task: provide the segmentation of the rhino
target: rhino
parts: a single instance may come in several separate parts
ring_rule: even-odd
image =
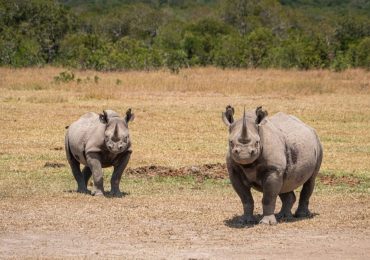
[[[87,184],[92,174],[95,187],[91,194],[96,196],[104,194],[103,179],[103,175],[102,168],[114,166],[114,168],[111,180],[111,188],[110,195],[120,197],[124,194],[120,190],[119,185],[122,174],[128,163],[132,152],[131,145],[131,141],[128,127],[128,123],[134,120],[135,115],[128,108],[125,117],[120,117],[118,113],[112,110],[104,110],[102,114],[98,114],[93,112],[86,113],[68,127],[65,137],[65,146],[66,156],[78,186],[77,192],[84,193],[88,193]],[[85,165],[81,173],[80,164]]]
[[[304,123],[296,117],[281,112],[269,117],[267,111],[258,106],[257,109],[245,112],[245,107],[242,119],[234,121],[234,109],[230,104],[222,114],[222,120],[229,128],[228,149],[226,160],[227,168],[232,186],[240,198],[243,205],[244,213],[240,220],[245,224],[257,223],[256,219],[253,214],[254,208],[254,202],[251,192],[251,188],[263,193],[262,203],[263,209],[263,216],[259,223],[272,225],[277,223],[277,219],[290,219],[294,217],[308,217],[312,215],[308,207],[310,198],[314,189],[315,179],[319,172],[323,156],[323,149],[318,136],[314,129]],[[294,190],[303,185],[300,195],[298,207],[294,215],[290,212],[296,200]],[[283,203],[281,209],[277,216],[274,215],[277,195]]]

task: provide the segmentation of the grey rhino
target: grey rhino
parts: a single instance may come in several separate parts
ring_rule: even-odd
[[[88,193],[87,184],[89,179],[93,174],[94,186],[93,195],[104,195],[102,168],[113,166],[114,170],[111,179],[111,195],[121,197],[122,193],[119,187],[121,176],[129,161],[132,152],[131,147],[131,143],[128,126],[128,123],[134,119],[134,115],[129,108],[124,118],[122,118],[114,111],[105,109],[101,115],[92,112],[86,113],[68,127],[65,138],[65,147],[67,159],[78,185],[77,192]],[[86,165],[82,171],[80,169],[80,164]]]
[[[251,192],[251,188],[262,192],[263,217],[260,223],[265,224],[277,224],[274,213],[277,196],[279,196],[282,202],[281,211],[277,214],[277,218],[292,218],[291,209],[296,200],[294,190],[303,185],[300,195],[298,208],[295,213],[295,217],[304,217],[311,216],[308,206],[315,184],[315,180],[320,168],[323,156],[323,149],[315,130],[293,116],[280,112],[270,117],[267,116],[267,112],[260,107],[255,110],[244,112],[242,120],[234,121],[234,108],[228,105],[222,115],[222,119],[229,129],[229,147],[226,159],[230,180],[234,189],[240,198],[243,205],[244,213],[242,220],[245,224],[257,222],[253,215],[254,207],[254,202]]]

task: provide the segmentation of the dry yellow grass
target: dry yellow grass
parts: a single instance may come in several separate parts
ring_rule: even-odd
[[[124,72],[100,73],[92,71],[75,71],[75,80],[68,83],[55,83],[53,78],[65,69],[57,68],[23,69],[11,69],[1,68],[0,73],[0,82],[1,126],[0,139],[1,151],[0,158],[2,187],[9,192],[16,190],[14,186],[32,186],[32,181],[51,170],[42,168],[46,162],[66,163],[63,147],[63,140],[66,126],[88,111],[98,112],[108,108],[124,113],[128,107],[132,107],[137,116],[131,127],[134,152],[129,166],[134,167],[152,164],[175,167],[219,162],[223,163],[227,145],[226,139],[227,131],[220,118],[221,112],[227,104],[235,105],[237,117],[241,115],[242,106],[252,109],[261,104],[272,114],[278,111],[282,111],[296,115],[304,121],[316,128],[324,145],[325,152],[322,171],[327,173],[364,175],[369,176],[370,162],[370,134],[368,130],[370,123],[370,73],[362,70],[351,70],[340,73],[325,71],[235,70],[224,70],[213,68],[203,68],[184,70],[177,75],[165,71],[143,72]],[[56,181],[60,172],[68,174],[69,168],[54,169]],[[98,83],[94,81],[95,75],[99,78]],[[82,81],[77,84],[77,77]]]
[[[138,117],[131,127],[134,145],[134,152],[130,165],[135,166],[151,164],[174,166],[219,162],[223,162],[226,148],[226,138],[227,132],[220,119],[220,114],[226,104],[234,104],[238,116],[243,106],[251,109],[262,104],[271,114],[280,111],[294,114],[317,129],[325,147],[325,156],[323,169],[344,172],[369,171],[370,135],[368,130],[370,119],[370,73],[360,70],[351,70],[340,73],[325,71],[237,70],[222,70],[214,68],[204,68],[184,70],[177,75],[165,71],[143,72],[125,72],[99,73],[91,71],[75,71],[76,78],[82,79],[81,83],[72,82],[56,84],[52,79],[65,69],[57,68],[29,69],[2,69],[0,71],[0,96],[2,128],[0,134],[2,150],[2,167],[6,172],[38,170],[45,161],[50,160],[65,162],[63,151],[53,149],[63,146],[64,127],[86,112],[91,111],[99,112],[107,108],[114,109],[122,113],[131,106]],[[98,84],[93,81],[96,74],[99,78]]]

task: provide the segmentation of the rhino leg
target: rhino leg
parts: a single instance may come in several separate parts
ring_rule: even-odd
[[[103,179],[103,173],[102,168],[100,155],[97,153],[87,153],[86,156],[88,166],[91,170],[94,182],[94,190],[91,195],[99,196],[104,194]]]
[[[74,157],[71,153],[69,147],[68,143],[68,139],[66,139],[66,149],[67,159],[72,171],[74,177],[78,185],[77,192],[82,193],[88,193],[88,191],[85,184],[83,176],[80,169],[80,164]]]
[[[295,217],[311,217],[312,215],[308,208],[309,204],[309,200],[312,194],[314,189],[315,183],[316,174],[315,173],[312,177],[305,182],[301,191],[300,194],[299,202],[298,207],[295,213]]]
[[[291,210],[296,200],[296,197],[294,191],[291,191],[291,192],[280,194],[279,195],[280,198],[282,202],[282,206],[280,211],[277,215],[276,217],[279,219],[292,219],[293,217],[293,213],[292,215]]]
[[[90,178],[92,175],[92,173],[89,167],[85,166],[82,171],[82,173],[84,180],[86,188],[87,188],[88,184],[88,182]]]
[[[80,164],[76,161],[77,163],[74,162],[70,163],[71,169],[78,186],[77,191],[77,192],[82,193],[88,193],[88,191],[85,184],[83,176],[80,169]]]
[[[240,198],[243,205],[244,213],[244,214],[240,221],[244,224],[244,223],[249,224],[257,223],[257,221],[253,215],[254,207],[254,201],[251,192],[251,187],[246,185],[245,184],[246,179],[243,183],[243,177],[245,180],[245,176],[242,174],[232,169],[227,169],[229,170],[229,174],[230,180],[234,189]]]
[[[130,151],[128,152],[121,155],[123,156],[120,156],[114,166],[114,170],[111,179],[111,190],[110,194],[113,196],[118,197],[122,197],[123,195],[123,193],[121,192],[119,187],[121,178],[124,171],[128,163],[132,152]]]
[[[263,208],[263,217],[260,223],[263,224],[268,224],[273,225],[277,223],[274,213],[276,204],[276,200],[279,193],[281,189],[283,182],[283,178],[281,173],[275,169],[270,169],[264,173],[263,184],[262,182],[263,188],[263,196],[262,200]]]
[[[298,207],[295,213],[296,218],[297,217],[312,217],[312,213],[310,212],[308,208],[309,204],[309,200],[313,192],[315,184],[315,180],[320,168],[322,162],[323,154],[322,147],[320,143],[319,142],[319,147],[317,161],[315,170],[313,174],[304,184],[300,194],[299,203]]]

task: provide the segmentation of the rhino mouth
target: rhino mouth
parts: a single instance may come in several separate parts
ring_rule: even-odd
[[[128,151],[129,145],[128,144],[121,146],[121,147],[117,145],[107,145],[107,150],[111,153],[115,154],[119,154],[126,151],[127,149]]]
[[[258,153],[253,155],[248,154],[244,154],[240,153],[241,154],[232,154],[232,158],[236,163],[241,164],[249,164],[253,163],[257,158],[258,160],[259,155]]]
[[[118,154],[123,152],[127,150],[126,146],[125,148],[119,149],[108,149],[109,151],[110,152],[114,154]]]

